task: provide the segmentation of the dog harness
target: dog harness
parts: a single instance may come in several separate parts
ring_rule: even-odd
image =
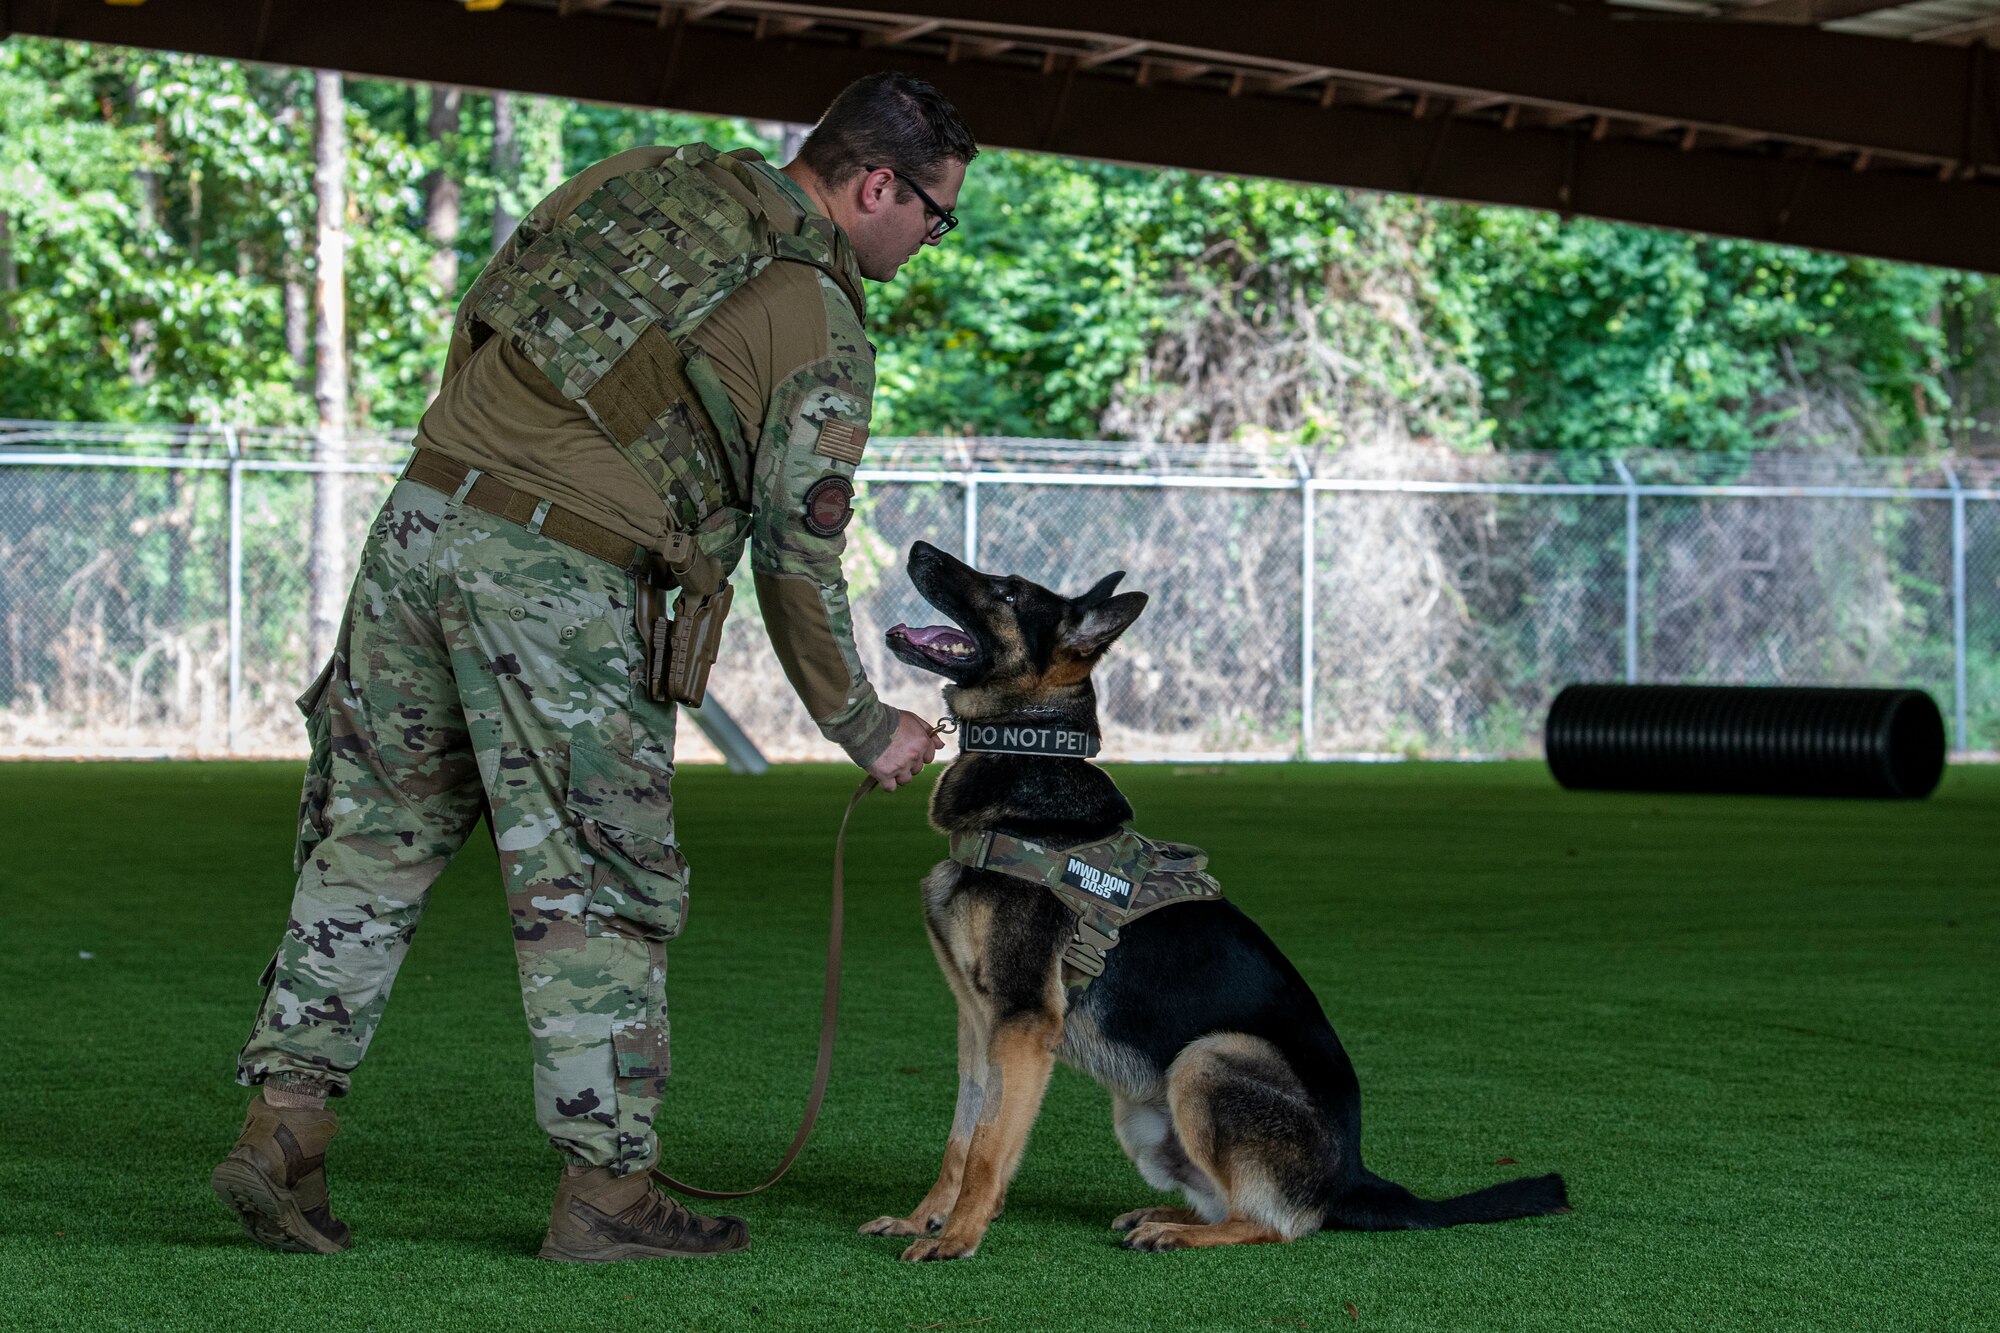
[[[1164,906],[1223,897],[1218,881],[1206,871],[1207,853],[1190,845],[1154,840],[1127,827],[1106,838],[1071,848],[1055,848],[992,830],[963,832],[951,835],[950,858],[970,868],[990,870],[1044,886],[1077,914],[1077,926],[1061,957],[1065,987],[1082,989],[1103,972],[1108,951],[1118,943],[1121,928]]]

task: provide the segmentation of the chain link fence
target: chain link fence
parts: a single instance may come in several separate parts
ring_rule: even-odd
[[[1152,602],[1097,674],[1108,756],[1137,759],[1538,754],[1541,721],[1556,690],[1575,680],[1918,685],[1934,694],[1959,752],[2000,750],[2000,463],[1778,455],[1535,456],[1347,448],[1334,455],[1268,454],[1233,448],[1005,440],[873,441],[847,560],[858,637],[883,697],[929,714],[940,682],[879,650],[889,625],[935,621],[901,572],[916,539],[1075,594],[1116,568]],[[305,744],[292,700],[312,676],[307,615],[315,576],[344,581],[369,520],[407,455],[407,441],[360,438],[320,454],[300,432],[0,422],[0,755],[298,755]],[[772,759],[833,758],[781,677],[747,588],[727,632],[710,690]],[[343,473],[347,547],[319,571],[309,556],[316,477]],[[697,731],[686,729],[683,758],[713,757]]]

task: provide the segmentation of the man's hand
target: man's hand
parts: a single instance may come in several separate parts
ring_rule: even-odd
[[[931,725],[915,714],[898,709],[899,716],[896,731],[884,751],[866,770],[884,791],[891,791],[912,781],[935,756],[941,745],[940,739],[931,733]]]

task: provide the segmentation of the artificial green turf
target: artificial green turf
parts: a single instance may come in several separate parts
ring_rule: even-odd
[[[1102,1091],[1060,1069],[1002,1218],[970,1262],[904,1267],[898,1241],[857,1236],[857,1222],[914,1205],[934,1173],[955,1090],[952,1006],[923,940],[914,884],[940,850],[911,793],[869,799],[849,840],[849,973],[834,1084],[818,1135],[790,1179],[744,1205],[755,1247],[730,1259],[583,1269],[536,1262],[556,1161],[532,1122],[526,1040],[490,848],[479,838],[440,883],[330,1157],[335,1199],[358,1241],[341,1257],[269,1255],[248,1244],[206,1185],[242,1114],[231,1073],[286,906],[297,772],[287,765],[0,765],[0,1326],[27,1328],[1217,1328],[1221,1329],[1990,1328],[2000,1321],[1995,1098],[2000,1089],[2000,769],[1955,770],[1928,803],[1892,804],[1561,793],[1535,765],[1117,769],[1147,831],[1206,845],[1229,893],[1264,925],[1315,986],[1361,1073],[1370,1167],[1432,1196],[1554,1168],[1569,1177],[1573,1215],[1424,1234],[1320,1234],[1291,1245],[1161,1255],[1124,1253],[1104,1226],[1119,1211],[1156,1201],[1114,1146]],[[679,776],[680,828],[697,873],[690,931],[670,952],[676,1066],[663,1119],[668,1168],[704,1184],[747,1184],[775,1159],[792,1132],[811,1068],[830,841],[852,773],[793,767],[753,781],[702,768]]]

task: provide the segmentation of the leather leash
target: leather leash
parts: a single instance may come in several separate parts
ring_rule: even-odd
[[[699,1198],[713,1200],[737,1199],[760,1193],[779,1181],[793,1165],[813,1131],[828,1086],[837,1025],[844,924],[844,845],[848,822],[862,799],[879,785],[871,775],[863,779],[848,802],[837,838],[833,867],[831,917],[817,1061],[803,1121],[779,1163],[760,1184],[739,1190],[709,1190],[679,1181],[655,1165],[650,1175],[674,1191]],[[956,731],[956,722],[947,715],[929,729],[933,739]]]

